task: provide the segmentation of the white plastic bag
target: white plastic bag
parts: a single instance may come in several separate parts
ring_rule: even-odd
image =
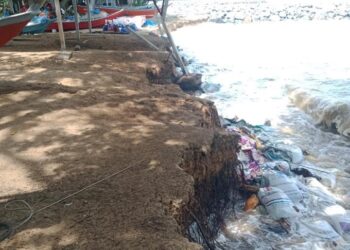
[[[298,215],[294,208],[293,207],[293,203],[289,198],[283,191],[278,188],[272,187],[269,187],[265,188],[261,188],[258,193],[258,196],[261,202],[265,207],[270,216],[275,220],[278,220],[282,218],[288,218],[293,217]]]

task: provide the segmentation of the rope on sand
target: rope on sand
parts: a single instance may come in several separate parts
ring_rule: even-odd
[[[84,187],[60,199],[37,210],[35,210],[24,200],[13,200],[6,203],[4,208],[7,210],[12,211],[25,210],[29,211],[29,212],[25,219],[23,219],[20,223],[15,226],[12,226],[7,223],[0,222],[0,229],[3,228],[5,232],[6,233],[0,234],[0,242],[4,240],[15,233],[15,230],[22,226],[26,223],[35,215],[59,203],[80,193],[96,185],[122,173],[134,167],[138,166],[145,160],[141,160],[118,171],[106,176],[103,178]],[[11,209],[9,208],[10,204],[14,204],[12,203],[21,203],[25,205],[25,208],[19,208]]]

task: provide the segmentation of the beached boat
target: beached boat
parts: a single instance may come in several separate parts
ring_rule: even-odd
[[[22,31],[22,34],[36,34],[45,32],[48,27],[52,22],[52,21],[45,17],[35,16],[37,17],[33,17],[33,19],[26,25]]]
[[[105,25],[106,20],[111,20],[115,19],[124,15],[122,10],[115,12],[105,17],[96,18],[92,18],[91,22],[92,28],[98,28],[103,27],[104,23]],[[62,22],[64,31],[75,30],[75,23],[74,19],[72,20],[65,20]],[[84,19],[84,20],[79,22],[79,29],[87,29],[89,28],[89,24],[88,20]],[[46,30],[47,31],[58,30],[58,26],[57,22],[54,22],[50,24]]]
[[[17,14],[11,16],[5,17],[0,19],[0,47],[4,46],[5,44],[11,40],[16,36],[20,34],[23,29],[36,13],[32,12],[27,12],[23,13]]]
[[[151,18],[155,16],[157,12],[158,11],[154,8],[146,7],[134,7],[126,6],[121,7],[115,6],[116,7],[99,6],[95,6],[95,8],[108,13],[110,14],[123,9],[124,10],[123,14],[125,15],[123,16],[146,16],[146,18]],[[78,12],[81,14],[86,14],[87,12],[87,8],[86,6],[78,5]]]

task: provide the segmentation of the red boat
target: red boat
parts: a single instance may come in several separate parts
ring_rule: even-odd
[[[35,14],[32,12],[26,12],[24,13],[16,14],[11,16],[5,17],[0,19],[0,47],[4,46],[5,44],[11,40],[16,36],[19,35],[28,22],[32,19]]]
[[[125,15],[123,16],[146,16],[146,18],[151,18],[155,16],[157,12],[158,11],[154,8],[127,8],[109,7],[94,7],[102,11],[106,12],[110,14],[113,13],[117,11],[124,10],[123,14]],[[77,6],[79,14],[83,14],[83,15],[87,13],[87,8],[88,7],[79,5]]]
[[[124,14],[123,10],[112,13],[106,17],[105,17],[93,19],[91,20],[92,28],[99,28],[104,26],[106,20],[112,20],[117,18],[118,17],[124,16]],[[75,21],[73,20],[66,20],[62,21],[64,31],[75,30]],[[89,22],[86,20],[79,22],[79,29],[88,29],[89,27]],[[55,23],[50,24],[46,30],[47,31],[51,32],[53,29],[58,30],[58,26],[57,22],[53,22]]]

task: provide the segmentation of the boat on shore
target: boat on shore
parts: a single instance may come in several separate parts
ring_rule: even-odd
[[[124,10],[120,10],[115,12],[104,17],[94,18],[92,18],[91,22],[92,28],[101,28],[105,24],[107,20],[112,20],[118,17],[120,17],[124,15]],[[75,28],[76,30],[74,18],[73,20],[63,20],[63,23],[62,21],[64,31],[75,30]],[[89,20],[85,19],[79,22],[79,29],[88,29],[89,27]],[[50,32],[53,30],[58,30],[58,26],[57,22],[53,22],[47,27],[46,31]]]
[[[7,43],[15,37],[20,34],[23,29],[27,24],[37,13],[30,11],[22,13],[21,13],[6,17],[0,19],[0,47],[4,46]]]
[[[151,18],[155,16],[157,12],[157,9],[148,7],[135,7],[125,6],[127,7],[121,6],[123,7],[117,6],[110,7],[108,6],[95,6],[95,8],[108,13],[109,14],[111,14],[117,11],[124,10],[123,14],[125,15],[123,16],[146,16],[146,18]],[[77,6],[79,14],[86,14],[87,12],[87,7],[85,6],[79,5]]]

